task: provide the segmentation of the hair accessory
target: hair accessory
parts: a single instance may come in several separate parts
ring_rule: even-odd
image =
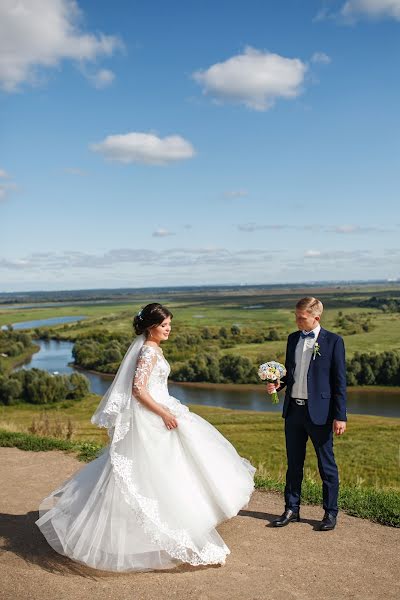
[[[142,311],[143,310],[140,310],[137,315],[137,316],[139,320],[143,320]]]

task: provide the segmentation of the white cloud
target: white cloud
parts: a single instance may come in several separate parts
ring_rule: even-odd
[[[330,64],[331,63],[331,59],[326,53],[322,52],[315,52],[310,59],[312,63]]]
[[[274,230],[293,229],[297,228],[294,226],[282,224],[267,224],[247,223],[237,225],[240,231],[251,233],[256,231],[267,230]]]
[[[313,21],[321,21],[327,19],[333,19],[346,24],[351,24],[363,18],[374,20],[386,18],[392,18],[396,20],[400,20],[400,0],[348,0],[343,3],[338,11],[330,10],[327,4],[318,13]]]
[[[105,138],[102,142],[91,144],[90,149],[96,152],[103,154],[107,159],[124,163],[138,163],[156,165],[164,165],[173,162],[185,159],[192,158],[195,154],[193,146],[186,140],[178,135],[173,135],[163,138],[158,137],[154,134],[137,132],[131,132],[126,134],[112,135]]]
[[[371,256],[369,250],[338,250],[324,251],[309,249],[304,254],[304,258],[311,259],[319,259],[325,261],[330,261],[334,262],[343,261],[353,261],[355,260],[359,261]]]
[[[347,0],[341,9],[340,14],[346,19],[355,20],[363,16],[373,19],[377,19],[385,17],[393,18],[400,21],[400,0]]]
[[[249,193],[247,190],[243,189],[240,189],[236,190],[224,191],[224,198],[229,199],[242,198],[247,197]]]
[[[382,232],[389,231],[382,228],[375,226],[363,226],[352,224],[344,224],[335,227],[329,231],[334,231],[335,233],[344,234],[370,233],[377,232]]]
[[[0,269],[15,270],[33,270],[53,272],[65,271],[73,269],[97,269],[101,270],[109,268],[113,270],[119,265],[125,264],[146,267],[184,267],[203,266],[209,269],[216,265],[223,265],[242,264],[250,266],[257,260],[266,260],[271,258],[271,252],[259,249],[251,250],[231,250],[221,247],[200,247],[192,248],[176,247],[168,250],[168,252],[151,250],[142,248],[136,249],[129,248],[113,249],[98,255],[77,251],[66,251],[58,253],[48,252],[33,253],[25,257],[10,259],[0,259]]]
[[[24,83],[34,83],[38,77],[38,70],[42,68],[56,68],[62,60],[85,61],[93,61],[102,56],[110,56],[123,43],[116,37],[99,33],[95,34],[83,31],[80,25],[82,14],[75,0],[1,0],[0,5],[0,88],[8,92],[14,92]]]
[[[103,89],[111,85],[115,78],[115,74],[110,70],[106,69],[102,69],[93,74],[89,75],[89,74],[86,75],[88,79],[96,89]]]
[[[302,91],[302,87],[307,69],[307,65],[297,58],[286,58],[280,55],[247,47],[243,54],[236,55],[223,62],[214,64],[205,70],[200,70],[193,73],[194,80],[203,86],[203,92],[212,96],[221,101],[230,101],[242,104],[254,110],[264,111],[272,107],[278,98],[292,99],[298,96]]]
[[[168,249],[124,248],[111,249],[103,253],[94,254],[73,250],[61,252],[42,251],[25,255],[0,259],[0,271],[3,291],[57,289],[75,289],[191,285],[252,283],[257,284],[274,283],[332,281],[399,278],[399,248],[375,252],[361,249],[349,251],[323,249],[316,245],[303,256],[297,248],[289,250],[271,243],[273,250],[268,250],[263,243],[263,248],[231,249],[217,246],[197,247],[176,247]]]
[[[159,228],[155,230],[152,235],[154,237],[166,237],[175,235],[175,233],[168,230],[164,228]]]
[[[305,252],[304,255],[305,258],[311,258],[320,257],[321,255],[321,251],[317,250],[314,250],[310,249]]]
[[[9,176],[7,172],[5,170],[1,169],[0,170],[0,178],[8,178]]]

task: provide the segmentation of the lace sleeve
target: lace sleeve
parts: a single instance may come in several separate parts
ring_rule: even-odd
[[[152,347],[144,344],[139,355],[133,380],[132,392],[134,396],[140,396],[141,392],[146,388],[148,380],[157,359],[157,351]]]

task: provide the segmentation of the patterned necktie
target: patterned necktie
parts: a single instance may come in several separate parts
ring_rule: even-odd
[[[302,330],[301,333],[301,338],[311,338],[311,339],[315,338],[315,334],[314,331],[308,332],[310,333],[304,333]]]

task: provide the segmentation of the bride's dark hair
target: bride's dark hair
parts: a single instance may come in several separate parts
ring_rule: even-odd
[[[145,332],[152,327],[160,325],[167,317],[173,318],[172,313],[164,306],[158,303],[150,303],[140,310],[138,314],[134,317],[133,324],[134,329],[137,335],[139,335]]]

